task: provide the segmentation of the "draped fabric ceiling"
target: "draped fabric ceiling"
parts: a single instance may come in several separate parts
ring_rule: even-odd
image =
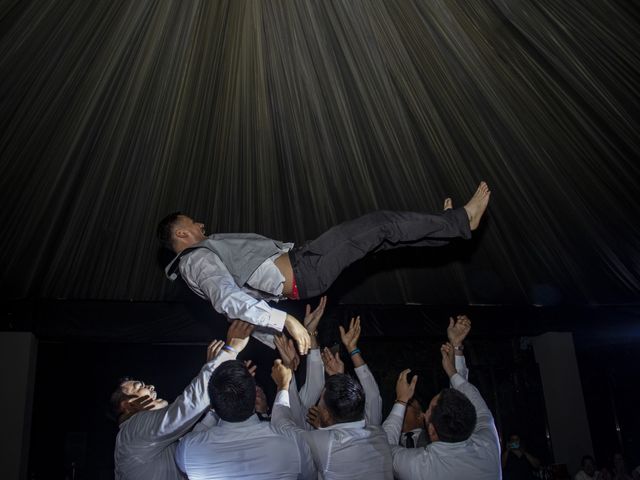
[[[413,250],[378,255],[359,264],[343,281],[339,295],[344,303],[383,303],[638,304],[640,288],[640,176],[639,55],[640,8],[635,1],[531,0],[102,0],[0,0],[0,243],[3,298],[43,298],[163,300],[175,298],[177,289],[162,276],[155,237],[156,221],[173,210],[183,210],[204,221],[209,232],[253,231],[278,239],[298,241],[313,238],[332,225],[375,209],[439,210],[446,195],[462,205],[482,178],[494,191],[486,223],[472,241],[441,249]]]

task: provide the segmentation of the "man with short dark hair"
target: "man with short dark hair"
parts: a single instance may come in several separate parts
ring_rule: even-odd
[[[394,475],[401,480],[409,479],[450,480],[464,479],[493,480],[500,478],[500,445],[492,415],[477,389],[468,382],[456,369],[456,353],[462,351],[462,345],[447,343],[441,347],[442,365],[450,380],[452,388],[443,390],[431,400],[429,407],[424,416],[426,427],[431,443],[424,448],[404,448],[397,445],[405,410],[407,403],[414,395],[417,376],[409,383],[407,378],[410,370],[405,370],[400,374],[396,387],[397,399],[389,416],[383,425],[392,448]],[[464,325],[466,317],[460,316],[453,326]]]
[[[181,476],[175,464],[174,455],[177,440],[191,429],[209,405],[207,386],[213,371],[225,361],[235,359],[237,355],[246,345],[253,326],[236,319],[229,328],[226,343],[217,341],[212,343],[209,347],[206,364],[178,398],[171,404],[158,398],[154,387],[137,380],[128,380],[120,384],[112,396],[112,401],[119,419],[119,432],[117,436],[114,455],[115,461],[115,477],[119,480],[138,480],[143,479],[166,480],[179,480]],[[138,404],[135,400],[148,398],[152,403]]]
[[[592,456],[588,455],[584,455],[581,461],[581,469],[575,476],[575,480],[601,480],[601,476],[599,471],[597,471],[595,461]]]
[[[310,344],[309,334],[295,317],[268,305],[268,301],[277,301],[284,298],[303,299],[318,296],[325,292],[345,268],[369,253],[408,246],[442,246],[459,237],[468,239],[477,227],[487,207],[491,193],[486,183],[481,182],[475,194],[463,208],[453,209],[451,199],[446,198],[443,212],[438,214],[384,211],[375,212],[333,227],[316,239],[299,246],[274,240],[255,234],[216,234],[206,237],[203,224],[178,211],[164,218],[158,226],[158,238],[162,244],[177,255],[165,270],[170,280],[177,277],[177,270],[191,290],[201,297],[209,300],[216,311],[230,318],[238,318],[258,326],[254,336],[273,347],[272,334],[286,328],[297,343],[301,354],[306,354]]]
[[[208,389],[212,408],[220,419],[218,424],[206,430],[187,434],[180,440],[176,453],[176,461],[179,468],[191,480],[220,479],[308,479],[315,478],[316,474],[308,447],[304,442],[282,436],[267,422],[261,421],[255,413],[256,387],[255,380],[242,362],[236,360],[223,363],[212,374]]]
[[[365,392],[358,381],[343,373],[336,373],[326,380],[318,407],[322,413],[322,425],[318,430],[307,431],[295,422],[289,407],[289,383],[291,379],[291,370],[283,365],[280,360],[276,360],[272,372],[272,376],[277,385],[278,391],[273,409],[272,423],[278,431],[292,438],[303,439],[310,447],[314,463],[321,478],[326,480],[342,478],[369,480],[393,479],[391,452],[384,433],[379,426],[365,424]]]

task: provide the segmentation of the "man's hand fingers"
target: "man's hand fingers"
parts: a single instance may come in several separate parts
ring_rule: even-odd
[[[416,389],[415,388],[417,383],[418,377],[418,375],[414,375],[414,376],[410,384],[411,393],[412,392]]]
[[[401,381],[408,383],[407,378],[408,375],[411,370],[412,369],[404,369],[400,374],[398,379],[399,383]]]

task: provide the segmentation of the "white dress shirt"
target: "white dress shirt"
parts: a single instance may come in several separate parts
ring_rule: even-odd
[[[477,389],[458,373],[451,376],[451,386],[467,396],[476,409],[477,420],[475,429],[470,438],[462,442],[451,443],[439,441],[434,442],[423,448],[408,449],[397,445],[402,425],[406,407],[399,403],[394,404],[391,413],[383,425],[392,449],[394,474],[401,480],[427,479],[432,480],[495,480],[501,478],[500,448],[499,441],[492,415]]]
[[[180,440],[176,452],[176,462],[180,470],[186,473],[190,480],[239,479],[271,480],[276,478],[286,480],[317,478],[311,457],[309,447],[302,441],[280,435],[268,422],[262,422],[255,414],[242,422],[227,422],[222,420],[215,426],[203,431],[189,433]]]
[[[196,249],[181,258],[179,265],[180,274],[189,288],[202,298],[210,301],[215,310],[230,319],[239,319],[257,326],[252,336],[274,349],[273,333],[282,331],[285,322],[286,312],[272,308],[267,302],[281,300],[285,279],[273,261],[278,257],[287,252],[293,244],[285,244],[285,248],[278,254],[264,261],[250,277],[246,285],[238,286],[236,282],[224,264],[217,255],[205,248]]]
[[[138,412],[121,424],[116,440],[114,456],[115,462],[115,477],[119,480],[139,480],[143,479],[166,480],[179,480],[181,476],[175,464],[174,455],[177,440],[189,430],[209,406],[209,399],[207,391],[208,382],[214,369],[222,362],[237,358],[234,353],[223,350],[210,362],[206,364],[178,398],[168,406],[159,410]]]
[[[379,426],[365,426],[365,420],[353,422],[336,424],[330,427],[311,431],[307,431],[297,425],[292,416],[289,406],[289,393],[285,390],[279,390],[274,403],[271,424],[281,433],[291,438],[303,439],[309,445],[315,466],[321,479],[330,480],[347,479],[360,480],[393,480],[393,473],[391,452],[384,432]]]

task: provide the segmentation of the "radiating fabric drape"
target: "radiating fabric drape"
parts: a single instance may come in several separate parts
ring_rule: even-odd
[[[381,256],[361,266],[357,284],[343,287],[344,301],[362,303],[543,303],[547,302],[610,303],[638,302],[640,289],[639,164],[640,7],[635,1],[532,0],[103,0],[0,0],[0,242],[3,296],[153,300],[171,297],[172,290],[158,266],[154,226],[167,212],[182,209],[205,221],[209,231],[253,231],[279,239],[299,241],[314,237],[333,224],[375,209],[437,210],[448,195],[461,205],[482,178],[489,182],[494,193],[487,223],[472,243],[448,249]]]

